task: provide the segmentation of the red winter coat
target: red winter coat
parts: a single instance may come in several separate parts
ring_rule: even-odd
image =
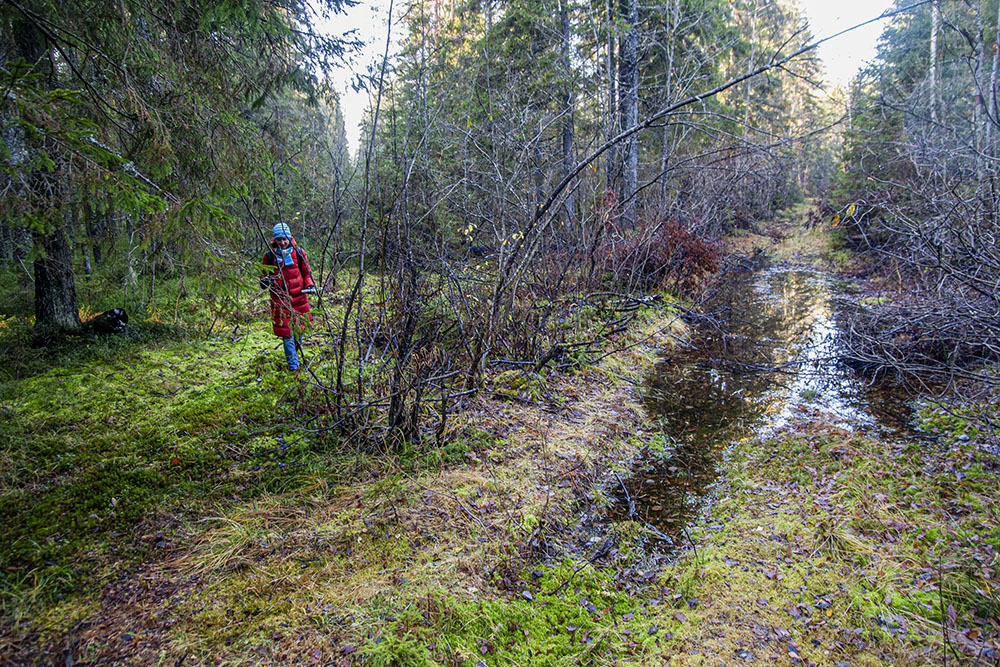
[[[291,322],[292,312],[296,313],[296,327],[300,332],[305,323],[300,315],[304,315],[312,322],[308,297],[302,290],[314,286],[311,270],[305,252],[297,247],[293,240],[292,247],[294,260],[292,265],[277,264],[276,257],[280,256],[280,249],[273,248],[265,254],[263,262],[264,266],[264,277],[270,280],[270,301],[274,335],[284,338],[293,337]]]

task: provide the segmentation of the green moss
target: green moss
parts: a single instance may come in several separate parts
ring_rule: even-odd
[[[837,270],[842,271],[846,270],[850,267],[853,256],[850,250],[846,249],[837,249],[829,252],[828,255],[829,259]]]
[[[623,591],[611,575],[588,566],[567,561],[555,566],[539,568],[522,574],[523,590],[502,598],[460,599],[453,596],[436,596],[414,603],[378,608],[384,621],[362,642],[361,651],[365,657],[383,665],[421,664],[529,664],[534,665],[601,664],[645,652],[667,634],[665,626],[677,623],[662,616],[657,608],[648,606]]]
[[[435,442],[415,442],[407,440],[392,451],[392,459],[402,470],[411,471],[434,468],[464,462],[470,454],[480,450],[492,443],[492,436],[476,429],[471,429],[461,436],[453,439],[447,440],[439,445]]]
[[[988,403],[980,404],[966,404],[962,405],[925,400],[918,405],[915,415],[916,427],[923,432],[937,436],[943,444],[951,446],[956,444],[983,439],[996,440],[1000,435],[1000,429],[990,427],[991,415],[995,413],[995,406]]]
[[[886,301],[886,297],[882,296],[868,295],[869,296],[864,296],[859,299],[859,303],[866,306],[878,306],[883,305]]]
[[[507,370],[493,377],[491,382],[493,387],[494,394],[499,397],[525,400],[536,402],[544,398],[547,392],[547,384],[544,378],[538,373],[532,373],[516,370]]]
[[[161,513],[209,506],[218,499],[235,494],[248,499],[263,493],[294,488],[319,470],[335,468],[337,463],[315,451],[308,437],[285,442],[289,389],[295,385],[270,353],[274,339],[262,326],[236,342],[219,339],[187,339],[154,335],[142,329],[131,337],[113,338],[46,351],[45,363],[15,357],[10,372],[0,377],[0,409],[7,418],[0,421],[0,542],[2,608],[10,609],[26,600],[49,601],[86,587],[93,577],[103,575],[93,563],[111,549],[139,557],[154,544],[136,541],[133,528]],[[41,588],[28,596],[25,585],[39,580]]]
[[[902,634],[917,645],[939,635],[944,616],[942,607],[952,607],[959,618],[983,618],[991,604],[977,559],[968,557],[997,530],[987,529],[970,509],[987,498],[998,499],[995,478],[978,477],[975,453],[965,452],[961,471],[954,467],[955,456],[924,444],[920,447],[899,446],[888,452],[885,442],[816,431],[788,434],[769,443],[767,458],[747,446],[734,449],[731,464],[737,471],[728,486],[736,498],[716,510],[730,520],[724,533],[709,533],[710,540],[722,543],[733,535],[774,534],[790,540],[789,551],[776,559],[797,563],[811,591],[831,590],[835,608],[847,606],[853,618],[839,621],[863,627],[880,641],[895,642]],[[777,479],[785,490],[793,480],[795,492],[758,497],[761,481],[772,485]],[[759,518],[752,508],[763,501],[782,508]],[[790,561],[791,544],[810,544],[805,553]],[[742,547],[729,544],[727,557],[741,560]],[[817,578],[817,572],[832,567],[838,576]],[[886,456],[892,456],[892,466],[885,467]],[[737,586],[731,579],[726,581],[727,589]],[[764,563],[769,557],[753,556]]]
[[[643,444],[653,456],[662,458],[668,455],[673,449],[673,444],[668,435],[663,430],[649,434],[645,434],[642,439]]]

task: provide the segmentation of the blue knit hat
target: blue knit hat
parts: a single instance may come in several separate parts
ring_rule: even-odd
[[[281,238],[287,238],[291,239],[292,235],[289,226],[285,223],[276,223],[273,228],[273,239],[275,240]]]

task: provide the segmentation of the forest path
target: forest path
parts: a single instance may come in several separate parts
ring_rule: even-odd
[[[752,436],[764,438],[802,421],[821,422],[850,431],[875,432],[907,423],[909,410],[900,396],[851,372],[839,362],[844,353],[839,336],[838,312],[844,300],[852,298],[845,284],[813,258],[771,259],[781,254],[757,245],[747,258],[739,258],[709,287],[687,319],[692,331],[690,346],[672,351],[652,370],[645,405],[654,422],[671,442],[666,451],[647,449],[623,484],[615,514],[623,520],[636,515],[678,544],[684,543],[683,528],[698,512],[704,496],[710,493],[731,443]],[[888,424],[881,423],[874,414],[896,417]]]
[[[727,390],[742,397],[710,428],[726,444],[699,448],[701,457],[711,457],[716,475],[708,505],[688,531],[695,549],[680,557],[671,576],[682,583],[688,605],[673,614],[681,622],[663,656],[669,664],[940,664],[947,660],[992,665],[997,659],[997,533],[989,506],[997,501],[996,466],[961,434],[959,423],[944,429],[938,414],[926,409],[911,416],[926,431],[939,431],[932,439],[898,426],[910,420],[905,403],[881,404],[881,413],[895,413],[897,429],[878,423],[864,406],[872,401],[871,391],[836,368],[834,315],[824,297],[804,309],[788,299],[801,291],[768,289],[782,298],[771,318],[805,325],[807,344],[784,358],[808,362],[790,365],[786,381],[762,388],[747,380]],[[772,234],[740,239],[744,252],[765,245],[778,266],[762,273],[765,286],[806,280],[830,287],[831,248],[828,233],[792,222],[772,229]],[[772,341],[772,351],[796,347],[791,339],[776,340],[766,328],[754,338]],[[740,379],[717,372],[721,383]],[[682,393],[689,404],[693,392],[689,387]],[[704,417],[708,404],[693,409]],[[733,335],[729,347],[746,337]],[[764,355],[767,364],[783,360]]]

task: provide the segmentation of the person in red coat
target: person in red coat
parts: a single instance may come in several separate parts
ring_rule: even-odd
[[[263,260],[264,270],[261,285],[269,289],[272,321],[274,334],[282,339],[285,354],[289,369],[293,371],[298,370],[299,364],[296,348],[301,349],[301,334],[308,322],[312,322],[307,294],[315,294],[315,286],[306,254],[296,243],[287,224],[279,223],[273,226],[273,238],[270,250],[266,252]]]

